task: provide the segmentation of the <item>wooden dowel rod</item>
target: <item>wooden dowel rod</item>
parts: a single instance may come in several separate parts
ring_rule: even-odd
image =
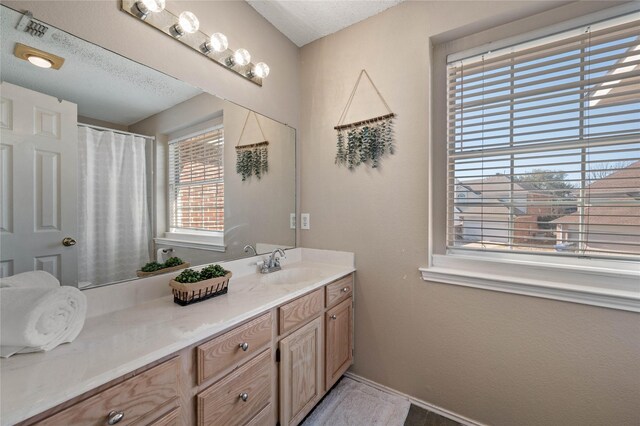
[[[353,127],[357,127],[363,124],[370,123],[368,122],[373,122],[396,117],[396,113],[391,113],[384,115],[373,118],[352,123],[345,124],[341,125],[338,125],[334,127],[335,130],[339,130]]]
[[[236,149],[248,149],[257,147],[261,146],[265,146],[269,144],[269,142],[268,141],[265,141],[261,142],[252,144],[236,146]]]

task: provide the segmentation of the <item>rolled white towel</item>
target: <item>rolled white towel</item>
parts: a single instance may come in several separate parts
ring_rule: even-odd
[[[44,271],[39,270],[37,271],[32,271],[21,273],[5,278],[0,278],[0,288],[14,287],[27,288],[55,288],[60,287],[60,283],[56,277],[49,273]]]
[[[87,306],[86,296],[75,287],[64,286],[56,288],[0,288],[0,356],[5,358],[17,353],[48,351],[63,343],[73,341],[79,334],[84,324]]]

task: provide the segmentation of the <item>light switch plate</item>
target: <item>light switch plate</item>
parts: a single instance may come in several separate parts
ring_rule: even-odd
[[[308,213],[302,213],[301,216],[301,229],[305,230],[309,230],[310,228],[310,214]]]
[[[296,215],[295,213],[291,213],[290,216],[290,229],[296,229]]]

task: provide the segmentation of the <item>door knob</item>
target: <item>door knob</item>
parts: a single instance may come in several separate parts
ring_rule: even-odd
[[[337,319],[337,316],[334,314],[329,317],[333,320]]]
[[[76,245],[76,240],[70,237],[65,237],[62,241],[63,246],[68,247],[70,247]]]
[[[249,347],[249,344],[245,342],[243,344],[242,342],[239,346],[243,351],[247,351]]]
[[[245,402],[248,400],[248,394],[246,393],[241,393],[239,396],[240,399]]]

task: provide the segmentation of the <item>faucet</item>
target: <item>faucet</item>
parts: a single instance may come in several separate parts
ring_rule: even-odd
[[[249,253],[249,251],[251,251],[253,252],[253,256],[257,255],[256,249],[251,245],[246,245],[243,250],[244,250],[245,253]]]
[[[278,254],[282,258],[286,258],[286,255],[283,249],[277,247],[263,263],[260,272],[264,274],[273,272],[281,270],[280,260],[277,256]]]

